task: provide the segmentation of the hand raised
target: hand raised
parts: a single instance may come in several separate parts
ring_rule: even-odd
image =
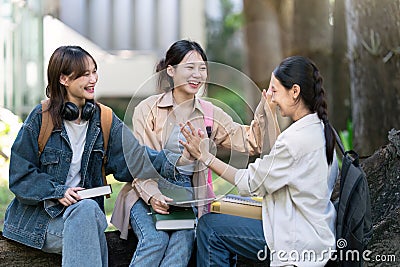
[[[201,159],[201,157],[208,153],[208,148],[204,132],[199,129],[196,133],[196,131],[193,126],[189,121],[185,125],[181,124],[180,123],[181,129],[181,131],[184,136],[186,140],[186,142],[180,140],[180,142],[191,155],[192,156],[197,159]]]

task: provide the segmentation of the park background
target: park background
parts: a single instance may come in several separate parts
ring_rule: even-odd
[[[341,134],[342,139],[348,149],[353,148],[365,159],[387,143],[388,132],[393,128],[400,129],[400,0],[24,0],[0,0],[0,116],[0,232],[6,207],[13,197],[8,188],[8,160],[12,143],[21,124],[31,109],[45,97],[46,75],[46,64],[51,53],[60,45],[80,45],[94,56],[99,66],[100,79],[96,89],[96,99],[112,107],[123,121],[126,108],[131,101],[135,103],[156,92],[137,90],[145,80],[154,73],[155,64],[174,41],[182,38],[197,41],[205,48],[210,61],[221,63],[234,68],[250,78],[260,88],[267,88],[271,71],[283,58],[293,55],[309,56],[319,67],[324,78],[324,85],[328,96],[330,121]],[[239,122],[248,123],[252,117],[252,112],[260,98],[260,92],[233,84],[229,88],[210,84],[207,94],[218,106],[219,101],[232,108],[232,116]],[[113,197],[105,202],[107,211],[109,215],[121,183],[112,180],[114,191]],[[283,130],[290,122],[280,117],[280,125]],[[223,77],[224,73],[210,72],[210,76]]]

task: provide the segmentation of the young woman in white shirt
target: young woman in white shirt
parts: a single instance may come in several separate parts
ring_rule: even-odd
[[[329,258],[329,254],[335,247],[335,234],[334,227],[336,212],[330,198],[334,185],[336,176],[331,174],[332,162],[337,163],[334,159],[335,138],[327,117],[327,103],[321,76],[317,67],[311,60],[300,56],[295,56],[284,59],[273,72],[268,92],[272,102],[278,107],[282,116],[291,118],[294,122],[279,135],[270,153],[250,164],[247,169],[237,169],[219,160],[207,150],[204,140],[204,132],[197,130],[188,122],[191,132],[185,127],[180,128],[188,142],[181,142],[193,157],[201,161],[219,175],[237,187],[240,194],[263,197],[262,220],[257,220],[222,214],[207,214],[200,219],[197,229],[197,266],[231,266],[237,254],[258,261],[263,260],[270,261],[271,266],[324,266]]]

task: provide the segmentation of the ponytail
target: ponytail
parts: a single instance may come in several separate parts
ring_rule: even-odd
[[[158,74],[158,78],[157,85],[160,90],[168,91],[171,90],[174,86],[172,78],[168,75],[166,70],[167,66],[165,58],[164,58],[160,60],[156,66],[156,71]]]
[[[327,112],[327,105],[325,93],[323,86],[323,79],[319,72],[319,71],[315,64],[308,58],[301,56],[292,56],[282,61],[277,68],[273,71],[274,75],[287,90],[290,90],[294,84],[298,84],[301,88],[300,93],[301,98],[309,110],[313,112],[316,112],[319,118],[324,124],[324,133],[326,144],[326,156],[328,164],[333,163],[333,155],[335,143],[336,140],[333,129],[329,123]]]
[[[329,122],[327,112],[327,104],[325,95],[325,91],[323,87],[323,80],[315,64],[311,62],[313,68],[314,88],[314,94],[315,98],[313,111],[316,111],[318,116],[322,121],[324,125],[324,133],[326,144],[326,155],[328,164],[331,164],[333,161],[333,155],[335,144],[335,136],[332,128]]]

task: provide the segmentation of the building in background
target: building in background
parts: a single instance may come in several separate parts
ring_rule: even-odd
[[[80,45],[94,56],[99,66],[100,77],[96,90],[96,97],[114,108],[120,117],[133,95],[137,102],[156,91],[138,90],[143,83],[154,74],[155,64],[174,41],[183,38],[194,40],[205,46],[205,1],[201,0],[82,0],[0,0],[0,50],[2,54],[0,58],[0,106],[6,107],[21,117],[26,116],[35,104],[45,97],[46,71],[47,63],[52,52],[60,45]]]

